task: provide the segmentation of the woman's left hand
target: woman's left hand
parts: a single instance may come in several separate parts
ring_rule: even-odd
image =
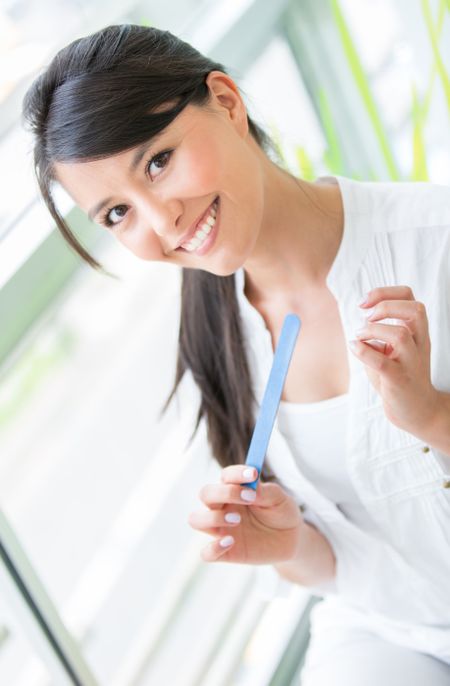
[[[430,357],[431,345],[428,329],[428,320],[424,304],[415,300],[412,290],[407,286],[379,287],[369,292],[363,307],[372,309],[365,327],[355,333],[357,341],[350,341],[350,347],[355,355],[364,365],[369,378],[374,387],[381,396],[386,417],[396,426],[416,435],[432,422],[437,411],[439,400],[439,394],[432,384],[430,374]],[[394,318],[402,321],[397,325],[376,323],[384,318]],[[377,339],[369,344],[369,339]]]

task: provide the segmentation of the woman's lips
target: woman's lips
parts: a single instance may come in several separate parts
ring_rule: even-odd
[[[193,236],[198,229],[198,225],[202,223],[204,217],[207,217],[213,204],[217,202],[217,206],[216,213],[215,222],[209,235],[199,247],[192,251],[187,250],[180,245],[180,246],[176,248],[176,251],[182,251],[186,252],[190,254],[202,255],[208,251],[214,240],[217,233],[217,229],[219,222],[220,201],[220,197],[217,195],[213,202],[208,208],[197,225],[191,237]],[[181,242],[187,242],[186,240]]]
[[[190,230],[180,241],[178,245],[174,250],[179,250],[183,243],[187,243],[192,239],[202,223],[209,214],[214,203],[218,199],[218,195],[210,205],[200,217],[195,224]]]
[[[207,253],[210,249],[215,241],[218,231],[220,223],[220,199],[217,205],[216,220],[212,230],[204,242],[198,249],[194,250],[192,254],[197,254],[195,255],[201,256]]]

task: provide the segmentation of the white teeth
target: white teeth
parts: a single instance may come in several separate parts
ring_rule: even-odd
[[[189,252],[196,250],[204,241],[207,237],[211,231],[215,223],[216,219],[217,207],[217,203],[214,203],[211,208],[210,212],[207,218],[197,231],[195,232],[194,237],[187,242],[180,245]]]

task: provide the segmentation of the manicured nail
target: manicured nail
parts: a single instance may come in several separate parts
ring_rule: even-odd
[[[245,470],[244,468],[243,475],[244,479],[252,479],[256,478],[256,472],[254,468],[246,468]]]
[[[246,489],[241,491],[241,498],[249,502],[254,501],[256,497],[256,493],[250,489]]]
[[[353,340],[351,340],[347,342],[352,351],[355,351],[356,349],[356,347],[357,341]]]
[[[369,319],[373,316],[375,307],[373,307],[366,311],[365,315],[367,319]]]
[[[225,516],[225,520],[230,523],[238,523],[241,521],[241,517],[239,513],[227,513]]]
[[[234,538],[231,536],[227,536],[220,540],[219,545],[222,547],[227,547],[231,546],[234,542]]]

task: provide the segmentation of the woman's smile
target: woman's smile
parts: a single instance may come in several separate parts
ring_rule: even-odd
[[[219,217],[219,210],[220,200],[218,195],[211,206],[207,216],[196,231],[193,238],[179,246],[175,251],[186,251],[201,256],[207,253],[212,246],[218,233]]]

